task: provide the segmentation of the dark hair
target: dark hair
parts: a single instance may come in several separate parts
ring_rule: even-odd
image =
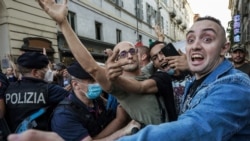
[[[197,18],[197,20],[195,22],[206,20],[207,20],[217,23],[223,30],[224,34],[226,34],[225,30],[220,21],[220,20],[215,18],[211,16],[204,16],[206,17],[201,17]]]
[[[166,45],[166,42],[164,42],[156,40],[156,41],[151,44],[150,43],[149,50],[150,52],[152,48],[158,44],[162,44]]]

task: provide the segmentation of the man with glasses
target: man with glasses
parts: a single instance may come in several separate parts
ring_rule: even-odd
[[[141,82],[147,84],[140,91],[132,89],[126,89],[124,85],[129,86],[129,84],[120,82],[114,83],[113,89],[112,89],[111,93],[117,97],[120,102],[124,107],[128,113],[130,113],[131,118],[139,121],[145,124],[156,124],[167,121],[172,121],[176,119],[176,115],[175,110],[173,111],[174,106],[172,90],[171,81],[168,75],[162,73],[158,73],[154,75],[148,79],[148,77],[142,74],[139,67],[138,54],[136,49],[132,43],[128,42],[122,42],[117,44],[114,49],[114,53],[118,53],[117,57],[108,59],[107,64],[108,75],[112,76],[113,75],[117,75],[118,72],[127,79],[135,79]],[[122,61],[129,61],[130,63],[122,66],[121,68],[118,67]],[[169,98],[165,99],[163,98],[163,94],[160,92],[165,92],[164,94]],[[167,106],[162,103],[166,104],[164,100],[166,100],[169,105]],[[149,122],[150,117],[155,122]],[[138,111],[135,113],[133,112]],[[146,93],[144,94],[140,93]],[[140,105],[140,107],[137,106]],[[162,114],[159,113],[162,112]]]
[[[174,106],[173,93],[171,81],[168,75],[162,77],[163,73],[150,79],[149,80],[149,85],[143,89],[142,93],[150,93],[147,95],[136,93],[132,90],[128,89],[123,89],[123,85],[129,85],[125,83],[118,85],[109,80],[106,76],[106,72],[105,68],[99,66],[83,44],[79,40],[69,24],[66,17],[67,13],[67,1],[59,5],[50,1],[39,1],[40,6],[56,21],[61,29],[68,44],[74,56],[78,61],[83,68],[100,84],[105,91],[114,95],[118,100],[123,108],[124,108],[131,118],[136,120],[145,124],[157,124],[168,121],[176,120],[176,114]],[[114,49],[115,52],[119,52],[120,55],[116,58],[112,58],[110,61],[114,62],[114,65],[124,66],[122,68],[118,68],[123,70],[121,73],[128,79],[136,79],[143,82],[142,80],[149,79],[144,76],[140,76],[141,72],[140,71],[138,59],[138,54],[133,44],[129,42],[121,42],[116,45]],[[170,108],[166,110],[163,101],[159,92],[163,92],[163,90],[168,97],[168,102]],[[130,64],[122,65],[122,61],[126,60],[130,62]],[[105,66],[108,67],[113,67],[111,66]]]

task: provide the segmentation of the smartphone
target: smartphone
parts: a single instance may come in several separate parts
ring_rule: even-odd
[[[162,52],[166,57],[171,56],[179,56],[180,55],[176,49],[173,45],[172,43],[168,43],[166,46],[161,49]]]

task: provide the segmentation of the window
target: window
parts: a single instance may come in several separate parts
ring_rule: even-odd
[[[136,12],[135,10],[135,15],[137,19],[143,20],[143,3],[142,2],[144,1],[140,0],[135,0],[135,8]]]
[[[120,7],[123,7],[123,0],[110,0],[111,2]]]
[[[164,29],[164,19],[162,15],[161,17],[161,22],[160,20],[161,25],[161,29]]]
[[[96,38],[98,40],[102,40],[102,24],[98,22],[95,22],[95,26]]]
[[[152,13],[151,9],[152,10],[150,5],[147,3],[146,6],[147,4],[146,8],[147,14],[147,22],[150,26],[152,24],[151,21],[151,17]]]
[[[168,4],[168,0],[163,0],[163,2],[167,5]]]
[[[168,34],[169,31],[168,30],[169,27],[167,19],[166,21],[166,30],[165,34],[169,35]]]
[[[74,31],[76,31],[76,27],[75,29],[76,26],[75,25],[75,18],[76,20],[75,16],[76,18],[75,13],[72,13],[74,12],[69,11],[67,17],[67,18],[69,22],[69,23]]]
[[[142,35],[138,35],[138,41],[142,41]]]
[[[121,42],[122,38],[121,40],[121,30],[117,29],[116,30],[116,41],[117,43]]]

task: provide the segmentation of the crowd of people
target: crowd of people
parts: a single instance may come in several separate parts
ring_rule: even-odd
[[[155,31],[159,39],[148,46],[137,46],[130,42],[124,41],[117,44],[113,50],[109,49],[105,51],[108,57],[104,67],[98,64],[84,45],[78,38],[68,22],[67,17],[67,1],[61,4],[54,3],[53,0],[38,0],[41,7],[58,25],[62,32],[76,61],[67,66],[62,63],[56,64],[52,67],[45,53],[33,52],[24,52],[17,60],[17,69],[21,76],[17,76],[9,68],[6,74],[0,73],[0,116],[1,122],[6,123],[5,130],[1,132],[4,140],[15,141],[39,140],[48,141],[76,141],[80,140],[84,141],[99,140],[105,141],[116,140],[122,141],[129,140],[168,140],[172,141],[207,140],[219,141],[224,140],[249,140],[250,136],[250,77],[250,64],[245,60],[246,50],[243,45],[236,44],[230,49],[231,43],[227,41],[225,31],[219,20],[209,16],[198,18],[187,32],[186,37],[186,52],[176,51],[172,52],[174,48],[172,44],[164,42],[164,37],[161,30],[156,26]],[[230,50],[232,57],[232,62],[225,58],[225,54]],[[10,78],[15,76],[15,80]],[[8,138],[5,134],[9,134]]]

